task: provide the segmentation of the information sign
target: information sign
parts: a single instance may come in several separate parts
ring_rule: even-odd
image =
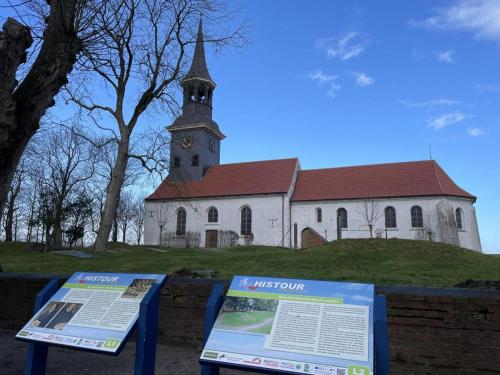
[[[292,373],[326,375],[373,375],[373,317],[374,285],[366,284],[258,277],[234,276],[224,302],[200,358],[202,363],[219,363],[239,367],[252,367]]]
[[[153,283],[162,283],[166,275],[105,273],[90,273],[76,272],[67,281],[21,330],[15,337],[20,339],[81,348],[102,352],[117,353],[133,327],[138,317],[141,302]]]

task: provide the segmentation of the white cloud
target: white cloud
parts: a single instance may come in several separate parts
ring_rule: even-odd
[[[321,84],[327,83],[333,81],[339,77],[335,75],[331,75],[324,72],[320,69],[316,69],[315,71],[311,72],[307,75],[307,78],[311,79],[312,81],[316,81]]]
[[[439,62],[448,63],[452,63],[455,61],[454,57],[455,51],[451,50],[447,50],[445,51],[439,51],[437,54],[437,58]]]
[[[329,85],[329,88],[326,93],[326,95],[332,98],[335,98],[338,92],[341,88],[340,84],[332,83]]]
[[[360,86],[361,87],[365,87],[374,84],[375,82],[374,78],[371,77],[364,73],[360,72],[353,72],[352,75],[355,79],[356,85]]]
[[[476,84],[476,88],[479,92],[484,93],[489,93],[500,92],[500,84]]]
[[[325,51],[328,58],[337,58],[341,60],[348,60],[357,56],[365,50],[367,43],[366,39],[357,32],[350,32],[338,38],[322,38],[317,41],[317,46]]]
[[[467,133],[471,136],[476,137],[483,135],[487,134],[486,133],[483,129],[476,127],[472,127],[467,129]]]
[[[460,103],[456,100],[448,98],[436,98],[438,99],[434,99],[425,101],[416,101],[399,100],[398,102],[408,107],[415,108],[430,107],[439,106],[452,105]]]
[[[472,32],[478,38],[492,40],[500,40],[500,4],[499,0],[455,0],[450,6],[435,9],[433,16],[421,21],[410,21],[411,25],[433,30],[455,30]]]
[[[317,82],[321,86],[327,85],[328,87],[327,92],[326,90],[326,95],[332,98],[335,98],[338,92],[342,88],[339,84],[335,82],[339,77],[336,75],[329,74],[325,72],[320,69],[316,69],[308,74],[306,77],[314,82]]]
[[[468,116],[460,112],[454,112],[452,113],[444,114],[428,121],[427,127],[432,128],[435,130],[439,130],[445,127],[464,121]]]

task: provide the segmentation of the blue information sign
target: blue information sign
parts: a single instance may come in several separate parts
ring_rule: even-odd
[[[125,342],[138,317],[141,302],[153,283],[162,283],[166,275],[76,272],[67,281],[17,334],[16,338],[97,351],[112,353],[117,353]]]
[[[261,277],[234,276],[224,302],[200,358],[203,363],[216,363],[239,367],[251,367],[292,373],[326,375],[371,375],[374,370],[373,320],[374,286],[370,284],[349,283]]]

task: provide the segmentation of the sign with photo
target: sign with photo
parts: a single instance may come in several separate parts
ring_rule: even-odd
[[[261,368],[290,373],[326,375],[373,375],[373,319],[374,285],[368,284],[350,283],[259,277],[234,276],[224,302],[200,358],[201,362],[227,364],[231,366]]]
[[[153,283],[162,283],[166,275],[134,274],[106,273],[92,273],[76,272],[67,281],[21,330],[15,337],[19,339],[36,341],[59,345],[68,346],[104,352],[117,353],[137,320],[141,302]]]

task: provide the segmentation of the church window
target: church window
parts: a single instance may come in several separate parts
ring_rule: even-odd
[[[463,230],[463,220],[462,222],[463,217],[462,210],[459,208],[457,208],[455,212],[456,223],[457,229]]]
[[[172,165],[174,166],[172,167],[179,167],[181,166],[181,162],[179,157],[174,157]]]
[[[250,208],[248,207],[244,207],[241,211],[241,235],[250,235],[252,232],[252,213]]]
[[[417,228],[422,228],[423,226],[423,217],[422,208],[419,206],[413,206],[411,209],[411,221],[412,227]]]
[[[198,166],[199,164],[199,155],[193,155],[192,158],[192,166]]]
[[[210,207],[208,211],[208,222],[211,223],[217,223],[218,221],[218,210],[214,207]]]
[[[394,207],[390,206],[389,206],[385,208],[385,227],[388,228],[396,228],[397,226],[396,215],[396,211]]]
[[[337,211],[337,220],[340,225],[340,228],[348,228],[348,219],[347,212],[345,208],[339,208]]]
[[[316,218],[317,222],[322,222],[322,209],[320,208],[316,208]]]
[[[186,212],[184,208],[180,208],[177,212],[177,214],[176,235],[181,236],[186,234]]]

